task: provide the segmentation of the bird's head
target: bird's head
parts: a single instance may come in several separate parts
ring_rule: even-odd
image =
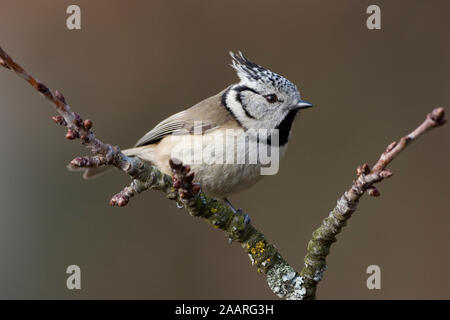
[[[298,88],[291,82],[282,76],[252,62],[248,59],[240,52],[237,54],[230,52],[232,59],[232,66],[237,72],[240,82],[230,87],[223,99],[227,107],[234,115],[241,125],[247,129],[276,129],[283,126],[289,133],[293,119],[298,111],[312,106],[312,104],[302,100]]]

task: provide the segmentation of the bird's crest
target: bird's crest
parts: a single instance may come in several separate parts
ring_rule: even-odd
[[[230,51],[230,55],[232,58],[232,63],[231,65],[237,72],[238,77],[243,81],[254,81],[271,85],[282,90],[288,91],[293,90],[297,91],[296,86],[288,80],[282,76],[275,73],[251,61],[243,55],[240,51],[236,54]]]

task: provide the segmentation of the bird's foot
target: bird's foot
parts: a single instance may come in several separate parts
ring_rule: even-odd
[[[244,217],[244,227],[248,225],[251,221],[251,219],[249,215],[244,213],[242,209],[240,208],[236,209],[227,198],[224,198],[224,201],[229,207],[233,212],[234,214],[239,215],[243,215]]]

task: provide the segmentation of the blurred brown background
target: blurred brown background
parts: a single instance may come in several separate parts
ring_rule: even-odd
[[[278,175],[266,178],[252,189],[232,198],[234,204],[244,209],[293,266],[300,270],[309,237],[354,178],[355,167],[364,162],[374,163],[387,144],[414,128],[434,106],[450,107],[449,1],[177,1],[46,1],[2,0],[0,4],[0,45],[34,75],[53,89],[61,89],[75,111],[94,120],[95,131],[102,140],[128,147],[160,120],[213,94],[237,80],[230,66],[229,50],[242,50],[247,56],[298,84],[304,98],[316,106],[302,113],[294,125],[289,150]],[[186,214],[160,193],[150,191],[132,200],[126,208],[112,208],[107,203],[129,180],[118,172],[94,181],[83,181],[80,175],[66,171],[65,165],[74,157],[88,152],[77,143],[64,140],[64,131],[49,120],[54,113],[48,103],[19,78],[0,69],[0,298],[154,298],[188,298],[192,299],[241,298],[275,298],[237,243],[229,246],[223,233]],[[332,248],[327,271],[317,293],[320,299],[450,298],[450,187],[450,123],[418,140],[391,164],[396,176],[380,184],[381,198],[364,197],[357,212]],[[76,2],[82,9],[82,31],[69,31],[66,27],[66,7]],[[82,290],[66,290],[66,266],[78,264],[82,271]],[[382,30],[373,31],[366,29],[367,5],[378,4],[381,8]],[[381,266],[381,290],[368,291],[366,268],[372,264]]]

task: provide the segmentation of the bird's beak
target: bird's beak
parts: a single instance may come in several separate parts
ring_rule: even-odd
[[[296,109],[303,109],[313,107],[313,105],[312,104],[308,102],[303,100],[299,100],[295,106]]]

